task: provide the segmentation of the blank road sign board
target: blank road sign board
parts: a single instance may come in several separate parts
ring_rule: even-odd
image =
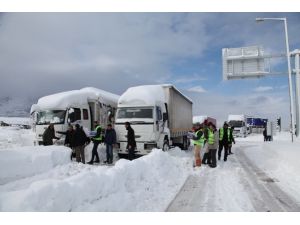
[[[261,77],[270,73],[270,64],[268,59],[264,56],[264,52],[262,47],[256,46],[249,46],[251,47],[229,48],[222,48],[223,74],[223,79],[226,80],[235,79],[252,78],[256,78]]]

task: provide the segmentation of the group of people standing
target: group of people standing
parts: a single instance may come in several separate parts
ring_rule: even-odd
[[[92,155],[91,159],[88,164],[100,163],[100,160],[98,152],[98,146],[103,142],[106,146],[106,161],[103,163],[112,164],[113,162],[113,148],[116,143],[116,133],[114,129],[111,124],[108,124],[104,136],[102,135],[103,131],[99,123],[100,122],[95,121],[95,134],[92,138],[88,137],[82,127],[77,123],[74,130],[73,125],[69,124],[68,130],[64,132],[58,131],[56,132],[60,134],[65,135],[65,140],[64,145],[72,149],[71,160],[75,156],[77,162],[81,162],[85,164],[85,148],[92,140],[93,144]],[[132,161],[135,157],[135,151],[136,147],[135,134],[129,122],[125,122],[125,127],[127,131],[127,139],[128,159]],[[55,132],[54,125],[50,124],[43,134],[43,145],[53,145],[53,139],[59,140],[60,138],[55,136]]]
[[[228,155],[233,154],[231,150],[232,146],[232,143],[236,143],[233,136],[233,127],[230,128],[226,122],[224,123],[223,127],[218,130],[215,125],[211,122],[206,121],[202,124],[198,123],[193,126],[194,135],[190,136],[192,144],[194,145],[194,153],[195,161],[194,166],[199,167],[203,164],[208,164],[211,168],[215,168],[217,165],[217,153],[218,155],[218,160],[221,160],[222,152],[224,148],[224,161],[228,161],[227,160]],[[201,158],[202,152],[204,152],[202,160]]]
[[[75,154],[76,162],[81,162],[85,164],[85,148],[92,140],[93,144],[92,157],[88,164],[100,163],[100,159],[97,151],[99,144],[104,143],[106,146],[106,160],[104,163],[113,164],[113,146],[116,142],[116,134],[114,129],[113,129],[111,124],[108,124],[104,136],[102,136],[102,128],[96,120],[95,125],[95,136],[91,138],[87,136],[81,125],[76,124],[74,130],[73,125],[70,124],[67,131],[65,132],[58,131],[57,133],[61,134],[66,136],[65,139],[64,145],[72,149],[71,160]],[[54,125],[50,124],[43,134],[43,145],[53,145],[53,139],[61,139],[55,136]]]

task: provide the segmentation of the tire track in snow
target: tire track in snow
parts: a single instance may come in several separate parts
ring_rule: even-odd
[[[255,165],[248,159],[243,150],[239,147],[236,152],[238,161],[244,169],[246,176],[242,178],[245,186],[246,185],[253,188],[250,188],[248,193],[251,198],[254,207],[257,211],[292,212],[300,212],[300,203],[296,201],[286,193],[276,184],[277,180],[273,179]]]

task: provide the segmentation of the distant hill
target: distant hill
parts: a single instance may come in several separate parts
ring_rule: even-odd
[[[12,97],[7,96],[5,97],[0,97],[0,116],[7,117],[28,117],[30,114],[30,110],[33,103],[37,102],[37,99],[32,98]]]

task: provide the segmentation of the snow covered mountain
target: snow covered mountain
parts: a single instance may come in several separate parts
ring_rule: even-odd
[[[15,97],[6,96],[4,97],[0,97],[0,116],[19,117],[28,117],[30,112],[31,105],[35,103],[37,100],[37,98]]]

